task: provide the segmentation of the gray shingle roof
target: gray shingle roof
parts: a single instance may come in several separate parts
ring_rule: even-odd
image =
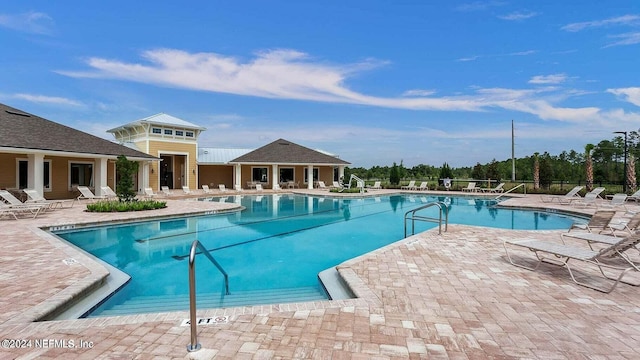
[[[0,148],[10,148],[30,150],[37,150],[86,154],[99,155],[111,155],[115,156],[122,155],[129,157],[155,159],[155,157],[144,153],[95,136],[8,106],[0,103]]]
[[[310,149],[283,139],[279,139],[264,146],[239,157],[231,161],[233,163],[265,163],[288,164],[315,164],[338,165],[349,165],[350,163],[333,156],[328,155],[315,150]]]

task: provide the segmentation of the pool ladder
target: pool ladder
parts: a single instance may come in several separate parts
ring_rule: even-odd
[[[445,215],[444,220],[444,231],[447,232],[448,220],[448,211],[447,204],[438,200],[437,202],[432,202],[417,208],[409,211],[405,213],[404,218],[404,237],[407,238],[407,220],[411,220],[411,235],[415,235],[415,220],[422,221],[438,223],[439,229],[439,234],[442,234],[443,214],[443,210]],[[416,212],[428,208],[433,207],[436,206],[439,208],[439,217],[437,218],[416,215]]]
[[[195,259],[198,248],[202,252],[221,273],[224,277],[225,295],[230,295],[229,288],[228,275],[218,262],[213,257],[209,251],[196,239],[192,244],[189,256],[189,293],[190,315],[191,343],[187,347],[187,352],[194,352],[200,350],[201,346],[198,342],[197,335],[196,304],[196,291],[195,268]]]

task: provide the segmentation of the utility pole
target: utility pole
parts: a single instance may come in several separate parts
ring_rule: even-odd
[[[516,181],[516,174],[515,155],[515,137],[514,126],[514,122],[512,119],[512,142],[511,146],[512,150],[512,176],[511,181],[514,182]]]

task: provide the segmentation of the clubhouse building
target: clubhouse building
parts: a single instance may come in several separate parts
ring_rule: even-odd
[[[198,139],[205,128],[163,113],[144,118],[107,131],[115,136],[115,142],[109,141],[0,103],[0,189],[18,190],[28,188],[37,190],[50,199],[71,198],[77,196],[76,186],[88,186],[99,196],[103,185],[116,189],[118,177],[115,162],[119,155],[124,155],[128,159],[139,163],[139,169],[134,180],[139,194],[149,187],[157,192],[163,185],[173,189],[180,189],[185,186],[193,190],[205,185],[217,188],[221,183],[227,188],[252,188],[259,182],[265,189],[273,188],[274,184],[291,188],[312,188],[320,181],[330,184],[344,175],[344,169],[349,163],[329,153],[304,147],[283,139],[279,139],[258,149],[198,148]]]

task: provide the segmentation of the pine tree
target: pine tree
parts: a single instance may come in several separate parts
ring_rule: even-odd
[[[535,152],[537,153],[534,153],[534,160],[533,175],[534,189],[536,189],[536,190],[540,188],[540,170],[539,159],[538,157],[539,153]]]

